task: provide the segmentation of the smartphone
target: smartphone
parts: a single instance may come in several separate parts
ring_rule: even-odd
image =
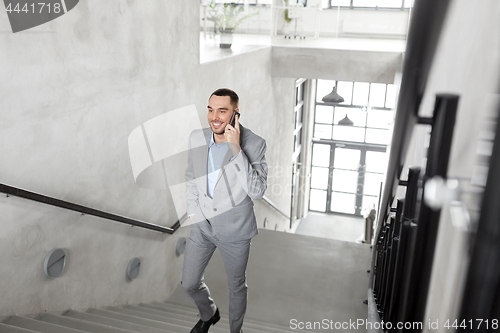
[[[240,117],[241,116],[239,112],[235,111],[234,110],[230,123],[231,126],[235,127],[235,118],[236,114],[238,117],[238,121]]]

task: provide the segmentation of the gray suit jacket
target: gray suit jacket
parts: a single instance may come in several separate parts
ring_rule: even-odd
[[[258,233],[252,199],[261,199],[267,189],[267,178],[268,168],[265,158],[266,144],[265,140],[240,124],[240,145],[242,150],[231,162],[232,153],[230,148],[224,159],[214,190],[212,199],[208,194],[207,170],[208,146],[210,142],[211,128],[192,131],[189,141],[188,166],[185,173],[186,185],[187,215],[194,214],[192,222],[203,228],[210,229],[210,233],[215,233],[220,241],[235,241],[252,238]]]

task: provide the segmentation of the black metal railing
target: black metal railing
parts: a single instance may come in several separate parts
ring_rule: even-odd
[[[377,230],[376,234],[378,234],[383,223],[387,219],[398,185],[413,130],[418,121],[418,112],[425,88],[441,29],[448,6],[449,0],[438,1],[428,0],[418,0],[415,5],[408,38],[401,85],[397,104],[393,135],[391,142],[387,174],[381,202],[381,210],[378,216]]]
[[[439,212],[433,212],[422,203],[423,187],[426,179],[435,175],[446,175],[458,97],[451,95],[437,95],[433,118],[425,118],[417,116],[426,85],[444,19],[448,8],[449,0],[436,2],[431,0],[420,0],[416,2],[410,28],[391,145],[386,179],[377,220],[369,283],[369,292],[374,304],[369,304],[372,309],[376,305],[379,316],[385,322],[422,322],[426,303],[439,217]],[[401,176],[413,130],[418,123],[432,125],[431,144],[425,176],[420,180],[420,170],[415,168],[410,169],[407,181],[402,181]],[[406,199],[398,201],[397,209],[392,208],[398,186],[407,186]],[[426,244],[424,248],[416,242]],[[390,217],[391,212],[397,213]]]
[[[91,215],[134,226],[144,228],[169,234],[173,234],[180,226],[181,220],[185,219],[185,216],[179,220],[171,227],[167,227],[142,221],[102,211],[88,207],[65,201],[37,193],[4,184],[0,184],[0,192],[11,195],[58,207],[82,213],[83,214]]]
[[[380,232],[378,236],[375,249],[376,259],[373,266],[374,276],[373,295],[381,318],[387,323],[393,323],[395,328],[396,322],[405,323],[422,323],[424,318],[440,216],[440,210],[433,210],[423,202],[426,181],[437,176],[446,179],[459,96],[443,94],[437,96],[435,106],[433,118],[418,118],[419,123],[432,125],[430,144],[428,150],[425,174],[421,178],[419,168],[410,168],[407,181],[400,181],[400,185],[406,186],[407,190],[404,200],[398,200],[396,208],[391,210],[394,214],[384,221]],[[409,329],[405,327],[405,331],[419,331],[418,328]]]

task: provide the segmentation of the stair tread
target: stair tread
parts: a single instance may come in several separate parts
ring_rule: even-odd
[[[86,331],[79,330],[66,327],[34,319],[14,315],[4,320],[3,323],[14,326],[42,333],[85,333]]]
[[[294,332],[289,327],[267,322],[262,322],[261,320],[252,318],[245,317],[244,326],[249,323],[263,327],[267,329],[273,329],[279,332]],[[165,306],[167,308],[181,310],[187,313],[192,313],[197,314],[198,310],[193,306],[188,306],[167,301],[165,302],[154,302],[149,304]],[[301,330],[302,333],[314,333],[306,330]]]
[[[117,307],[110,307],[105,309],[107,310],[133,316],[141,318],[146,318],[154,321],[158,321],[170,326],[170,329],[175,332],[179,332],[179,330],[184,331],[187,329],[191,329],[194,324],[188,321],[170,320],[163,316],[154,315],[134,310]],[[215,333],[217,330],[210,329]],[[217,333],[223,333],[222,331]]]
[[[41,315],[38,319],[46,322],[50,322],[56,324],[72,328],[76,328],[93,333],[141,333],[132,330],[128,330],[116,328],[109,326],[90,322],[83,320],[55,314],[46,313]]]
[[[110,307],[109,310],[115,311],[131,315],[163,322],[168,324],[174,323],[178,330],[179,327],[185,330],[186,328],[191,329],[196,323],[198,319],[192,320],[182,320],[171,318],[161,315],[149,313],[132,309],[129,309],[121,307]],[[210,330],[210,332],[219,333],[228,333],[224,330],[219,328],[219,325],[214,325]]]
[[[143,309],[161,311],[161,315],[165,316],[169,318],[176,318],[186,320],[192,320],[192,318],[197,316],[197,313],[194,311],[189,311],[177,310],[183,314],[173,313],[169,311],[173,311],[172,308],[163,307],[159,305],[155,304],[144,304],[144,303],[137,306],[125,306],[130,309],[135,308],[139,310]],[[275,333],[279,333],[288,332],[287,330],[268,327],[265,323],[258,323],[246,320],[244,322],[244,327],[247,329],[258,330],[262,332]],[[229,320],[226,316],[222,316],[220,322],[229,324]]]
[[[257,325],[258,327],[267,329],[267,330],[271,329],[276,330],[273,332],[291,332],[291,329],[289,327],[271,323],[266,322],[262,322],[261,320],[245,317],[245,320],[243,326],[247,324]],[[151,304],[163,305],[167,308],[173,308],[184,311],[187,313],[192,312],[197,313],[198,310],[194,307],[168,302],[161,303],[159,302],[155,302]],[[311,332],[303,331],[300,332],[309,333]]]
[[[0,323],[0,333],[40,333],[37,331],[35,331],[27,329],[9,325],[8,324]]]
[[[86,311],[89,313],[99,315],[105,317],[112,318],[150,327],[153,327],[161,329],[167,332],[175,332],[179,327],[184,328],[184,326],[175,327],[171,327],[170,324],[145,318],[138,317],[125,314],[108,310],[92,308]]]
[[[143,333],[170,333],[168,331],[161,329],[137,324],[117,319],[106,317],[101,316],[94,314],[87,313],[71,310],[70,310],[63,314],[70,317],[89,321],[118,328],[132,330]]]

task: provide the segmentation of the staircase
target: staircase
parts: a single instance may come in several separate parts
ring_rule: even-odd
[[[185,333],[190,331],[198,319],[196,308],[168,303],[159,303],[141,304],[136,306],[128,305],[121,307],[110,307],[103,309],[91,308],[85,312],[69,310],[61,315],[46,313],[34,319],[18,316],[11,316],[0,323],[0,333],[31,333],[35,332],[46,333],[80,333],[84,332],[103,333]],[[246,333],[280,333],[291,332],[290,328],[245,318],[243,330]],[[210,333],[229,333],[229,322],[226,315],[221,313],[221,320],[210,329]]]
[[[250,258],[247,269],[248,297],[248,306],[242,330],[246,333],[277,333],[305,331],[291,324],[294,319],[299,323],[318,322],[325,319],[341,323],[366,317],[367,309],[363,303],[367,295],[366,289],[371,251],[367,245],[260,229],[259,235],[253,238]],[[14,315],[14,311],[7,314],[0,314],[0,333],[9,332],[37,332],[60,333],[94,332],[98,333],[131,332],[149,333],[172,332],[189,332],[198,320],[196,308],[179,284],[165,303],[153,303],[145,300],[144,304],[107,307],[107,304],[98,305],[83,312],[63,308],[45,311],[35,319]],[[229,291],[221,254],[216,250],[205,272],[205,280],[221,313],[221,320],[210,329],[210,333],[229,333],[229,325],[227,311],[229,304]],[[340,332],[367,332],[363,327],[358,329],[334,330]],[[328,330],[303,326],[309,332],[324,332]],[[80,309],[85,308],[75,299],[74,307]]]

